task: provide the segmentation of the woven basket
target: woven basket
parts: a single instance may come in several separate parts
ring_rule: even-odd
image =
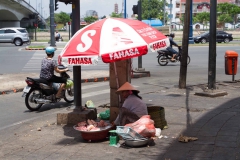
[[[165,111],[163,107],[159,106],[149,106],[148,109],[148,113],[151,117],[151,118],[154,122],[154,126],[157,128],[163,129],[167,127],[167,121],[165,119]]]

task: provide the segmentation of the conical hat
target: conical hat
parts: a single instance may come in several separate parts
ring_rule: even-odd
[[[129,82],[125,82],[116,92],[119,92],[127,90],[134,90],[138,92],[140,91],[138,90],[132,86]]]

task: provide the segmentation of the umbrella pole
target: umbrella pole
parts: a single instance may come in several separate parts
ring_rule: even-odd
[[[117,86],[117,90],[119,88],[119,84],[117,71],[116,62],[113,62],[115,75],[116,79]],[[118,106],[120,109],[121,105],[120,106],[121,99],[120,94],[118,94]],[[122,120],[122,116],[119,112],[118,116],[119,114],[119,118],[120,124]],[[121,112],[121,111],[120,110],[120,112]]]
[[[119,88],[119,81],[116,67],[116,62],[114,62],[114,68],[116,81],[117,87],[118,90]],[[119,93],[118,97],[119,104],[119,108],[120,106],[121,98]]]

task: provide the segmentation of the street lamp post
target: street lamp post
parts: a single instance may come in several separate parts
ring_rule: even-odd
[[[124,0],[124,18],[127,18],[126,7],[126,0]]]

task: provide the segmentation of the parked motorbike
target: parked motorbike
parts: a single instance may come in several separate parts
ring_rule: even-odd
[[[179,62],[181,61],[182,57],[182,49],[180,45],[178,48],[178,54],[179,55],[175,56],[175,61],[171,61],[172,56],[172,52],[171,54],[168,50],[162,50],[158,51],[158,57],[157,55],[159,65],[164,66],[165,66],[170,62],[174,63]],[[188,55],[187,60],[187,64],[191,63],[190,62],[190,58]]]
[[[62,83],[50,83],[44,79],[38,78],[33,78],[27,77],[26,80],[27,86],[24,88],[22,97],[25,97],[25,104],[28,109],[32,111],[36,111],[40,109],[44,104],[55,103],[59,102],[62,99],[60,98],[56,98],[56,95],[61,84]],[[70,103],[74,102],[74,88],[72,85],[72,87],[65,89],[63,89],[62,94],[62,96],[66,102]],[[59,76],[64,77],[70,79],[70,76],[65,72],[59,74],[61,75]],[[62,66],[58,66],[59,69],[66,69],[66,67]]]

